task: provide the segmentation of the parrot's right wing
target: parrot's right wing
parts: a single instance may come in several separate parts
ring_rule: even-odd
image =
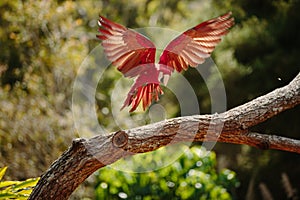
[[[227,34],[229,28],[234,25],[234,18],[231,17],[231,12],[228,13],[213,19],[208,20],[184,32],[169,43],[161,54],[159,64],[164,65],[170,68],[174,69],[179,72],[183,70],[187,70],[189,66],[195,67],[199,64],[202,64],[211,54],[217,44],[221,41],[221,37]]]

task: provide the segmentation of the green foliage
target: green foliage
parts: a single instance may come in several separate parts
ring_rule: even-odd
[[[24,181],[1,181],[6,171],[7,167],[3,167],[5,168],[0,168],[0,200],[15,199],[24,200],[28,199],[28,198],[32,191],[34,187],[37,183],[39,179],[40,178],[34,178],[28,179]]]
[[[232,10],[235,16],[236,24],[228,36],[226,41],[222,46],[222,50],[216,53],[216,61],[222,72],[226,71],[224,80],[227,88],[227,92],[229,106],[232,107],[251,99],[275,88],[287,84],[299,71],[299,67],[297,55],[300,49],[299,37],[300,31],[294,27],[299,27],[300,23],[300,19],[297,11],[300,7],[299,1],[287,1],[283,0],[267,1],[253,1],[249,0],[239,1],[233,0],[227,1],[214,0],[212,5],[221,10]],[[230,59],[224,59],[224,52],[231,52]],[[243,90],[233,86],[243,84]],[[232,60],[236,62],[226,62],[226,60]],[[264,85],[259,81],[263,79]],[[236,98],[237,94],[241,98]]]
[[[9,167],[8,174],[9,178],[21,179],[37,176],[49,166],[67,147],[75,136],[73,129],[72,114],[70,110],[70,104],[73,80],[76,74],[77,64],[81,62],[88,51],[86,31],[82,35],[81,28],[84,21],[80,16],[77,10],[79,5],[69,1],[65,2],[25,1],[9,1],[3,0],[0,6],[0,25],[5,28],[0,28],[0,41],[1,45],[0,66],[1,75],[0,84],[0,144],[1,148],[0,155],[1,164],[6,165],[14,164]]]
[[[208,152],[201,148],[195,146],[190,149],[186,148],[183,155],[177,160],[168,166],[159,170],[145,173],[131,173],[114,170],[109,167],[99,170],[97,177],[96,198],[98,199],[171,199],[232,199],[232,193],[239,184],[235,172],[227,169],[224,169],[218,172],[216,170],[216,155],[212,152]],[[133,157],[133,171],[138,172],[140,167],[146,167],[151,165],[153,153],[147,153],[142,156],[139,156],[137,159]],[[164,151],[161,151],[157,154],[155,154],[155,159],[160,160],[165,159]],[[126,164],[126,160],[118,162],[118,165],[122,165]]]
[[[236,24],[219,47],[219,51],[215,51],[215,60],[222,74],[225,85],[228,104],[229,108],[239,105],[274,89],[285,85],[294,78],[299,71],[300,33],[300,21],[299,13],[300,5],[300,1],[296,0],[268,0],[264,1],[254,0],[244,0],[240,1],[234,0],[225,1],[219,0],[212,0],[213,7],[224,12],[230,9],[235,17]],[[274,174],[280,174],[291,166],[295,166],[295,160],[299,165],[299,158],[295,155],[291,155],[281,152],[260,151],[246,146],[234,147],[226,147],[227,154],[231,156],[235,155],[237,162],[234,162],[235,168],[242,182],[248,182],[254,175],[257,180],[262,180],[269,183],[266,185],[272,185],[271,192],[275,192],[278,199],[282,199],[287,198],[280,192],[281,188],[274,179]],[[279,133],[285,136],[295,138],[299,138],[299,106],[296,108],[281,114],[264,123],[254,127],[252,131],[267,133]],[[293,177],[298,176],[299,171],[295,168],[289,170]],[[241,193],[245,194],[248,189],[244,187]],[[219,152],[224,152],[224,147],[220,147]],[[256,186],[254,194],[259,192]],[[299,184],[299,180],[293,180]]]

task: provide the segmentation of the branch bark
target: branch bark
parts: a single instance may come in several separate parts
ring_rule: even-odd
[[[300,154],[300,141],[274,135],[268,135],[250,132],[250,128],[286,110],[294,107],[300,103],[300,73],[288,85],[277,89],[263,96],[257,98],[247,103],[220,114],[206,115],[198,115],[175,118],[144,126],[128,130],[121,130],[105,136],[101,135],[88,139],[75,139],[69,149],[57,160],[49,168],[42,176],[40,180],[34,189],[29,199],[67,199],[76,188],[81,183],[96,170],[112,163],[123,157],[139,153],[153,151],[161,147],[175,143],[196,141],[199,142],[208,141],[250,145],[262,149],[275,149],[293,152]]]

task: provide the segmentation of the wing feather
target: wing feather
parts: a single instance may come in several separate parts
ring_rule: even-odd
[[[155,52],[156,50],[154,44],[148,39],[144,36],[119,24],[113,22],[102,16],[101,15],[98,22],[99,26],[99,35],[96,36],[102,40],[102,46],[104,47],[104,51],[107,57],[118,69],[120,71],[126,76],[133,77],[139,75],[139,70],[134,69],[141,65],[149,63],[154,63],[155,59]],[[133,70],[134,73],[129,71]]]
[[[186,31],[170,42],[161,54],[158,67],[154,64],[155,60],[155,54],[156,50],[154,44],[148,39],[142,35],[121,25],[111,21],[101,16],[98,21],[99,25],[99,35],[96,36],[102,40],[102,46],[107,57],[126,77],[137,77],[128,94],[122,108],[126,106],[131,106],[130,112],[134,111],[141,102],[144,110],[154,101],[158,101],[160,95],[163,94],[158,78],[160,74],[169,76],[174,70],[178,71],[187,70],[189,66],[194,67],[204,62],[205,58],[209,57],[217,44],[221,41],[221,37],[227,34],[228,30],[235,23],[230,12],[219,17],[204,22]]]
[[[162,53],[160,57],[159,64],[165,65],[179,72],[183,70],[187,70],[189,66],[194,67],[202,63],[206,60],[204,59],[209,57],[215,48],[216,45],[221,41],[221,37],[228,33],[228,29],[234,25],[234,20],[231,16],[231,12],[230,12],[221,16],[204,22],[184,32],[168,44]]]

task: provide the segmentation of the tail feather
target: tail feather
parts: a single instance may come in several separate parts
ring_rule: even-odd
[[[121,111],[124,107],[129,106],[131,106],[130,112],[131,112],[135,111],[141,101],[142,101],[143,109],[144,110],[149,106],[150,106],[153,101],[157,101],[159,100],[159,96],[163,94],[163,92],[161,88],[159,83],[150,83],[137,87],[132,87],[132,88],[128,94],[126,99],[121,109]]]

